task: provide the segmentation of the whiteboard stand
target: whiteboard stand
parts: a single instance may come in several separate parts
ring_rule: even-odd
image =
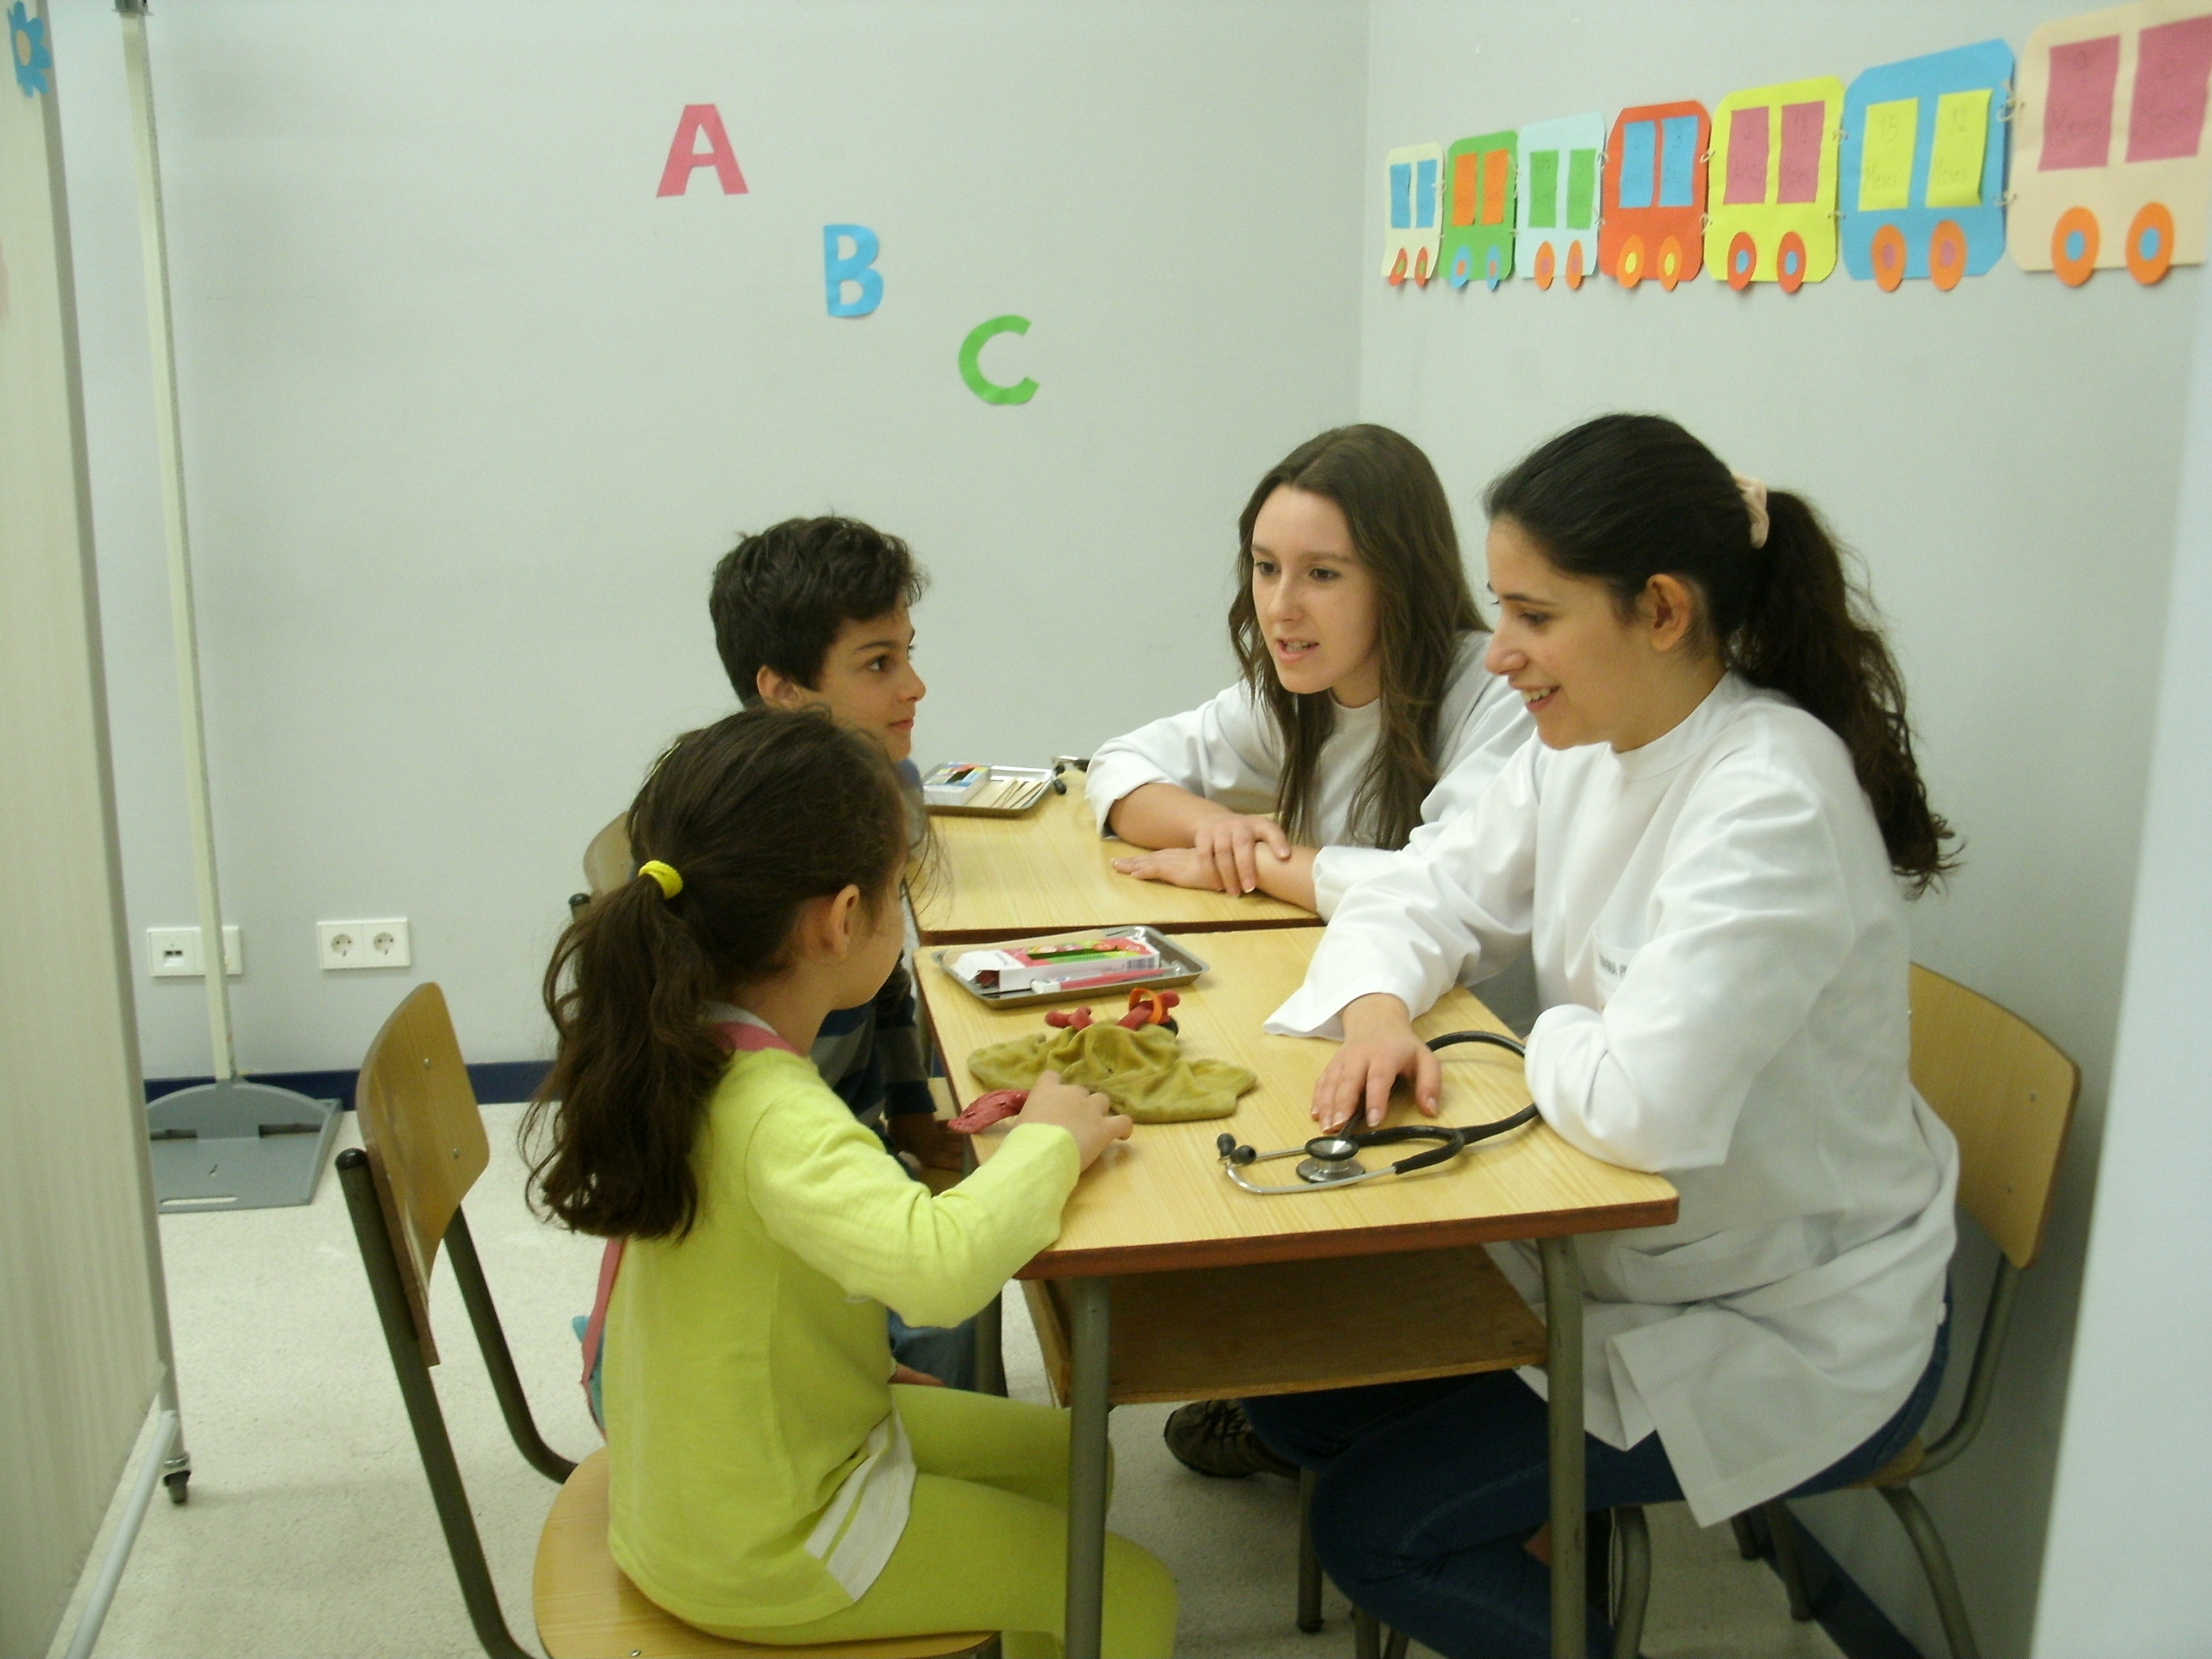
[[[162,1212],[301,1206],[311,1200],[337,1127],[339,1104],[240,1078],[220,951],[204,976],[213,1058],[213,1081],[164,1097],[149,1109],[154,1191]],[[205,746],[195,610],[185,501],[165,234],[143,0],[118,0],[132,109],[153,379],[187,796],[192,833],[198,916],[203,940],[222,939]]]

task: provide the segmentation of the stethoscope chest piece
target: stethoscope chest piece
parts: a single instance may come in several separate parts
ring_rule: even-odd
[[[1533,1103],[1506,1118],[1491,1123],[1456,1128],[1438,1125],[1417,1125],[1321,1135],[1294,1147],[1262,1152],[1225,1133],[1217,1138],[1216,1151],[1224,1174],[1232,1183],[1248,1192],[1266,1194],[1302,1192],[1421,1170],[1448,1163],[1474,1144],[1528,1123],[1538,1115]],[[1376,1169],[1364,1169],[1356,1157],[1361,1149],[1412,1141],[1438,1142],[1433,1148]],[[1297,1185],[1263,1185],[1254,1182],[1245,1171],[1255,1164],[1289,1158],[1301,1158],[1295,1168]],[[1520,1055],[1522,1046],[1510,1037],[1485,1031],[1453,1032],[1429,1040],[1432,1050],[1462,1042],[1492,1043]]]
[[[1306,1157],[1295,1166],[1295,1174],[1302,1180],[1316,1186],[1358,1178],[1367,1173],[1357,1161],[1358,1144],[1340,1134],[1314,1138],[1305,1144]]]

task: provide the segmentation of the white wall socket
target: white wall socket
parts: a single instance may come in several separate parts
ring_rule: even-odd
[[[204,976],[205,967],[201,930],[198,927],[146,929],[149,972],[153,977]],[[242,972],[242,949],[240,929],[237,925],[225,925],[222,929],[226,976],[240,976]]]
[[[319,966],[326,970],[401,968],[411,965],[411,942],[409,921],[405,917],[339,921],[319,921],[316,925]]]

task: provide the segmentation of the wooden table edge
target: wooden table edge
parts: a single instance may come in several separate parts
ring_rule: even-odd
[[[1667,1225],[1679,1218],[1679,1195],[1630,1203],[1489,1217],[1277,1235],[1257,1238],[1245,1237],[1079,1251],[1044,1250],[1016,1273],[1019,1279],[1106,1277],[1198,1267],[1231,1267],[1337,1256],[1367,1256]]]
[[[1038,926],[978,927],[933,930],[921,927],[917,918],[917,943],[924,947],[990,943],[1006,939],[1092,929],[1103,926],[1095,922],[1071,922]],[[1206,920],[1166,922],[1125,922],[1105,925],[1148,926],[1163,933],[1179,934],[1318,928],[1325,925],[1316,915],[1302,915],[1297,916],[1243,920]]]

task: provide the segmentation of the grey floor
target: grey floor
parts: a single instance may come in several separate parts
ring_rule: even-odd
[[[105,1656],[466,1656],[477,1654],[380,1340],[334,1176],[326,1171],[313,1205],[298,1209],[170,1217],[162,1221],[185,1425],[196,1468],[185,1507],[155,1499],[96,1650]],[[1112,1524],[1163,1557],[1182,1587],[1181,1650],[1205,1656],[1349,1656],[1345,1602],[1331,1593],[1324,1632],[1304,1636],[1293,1627],[1295,1493],[1287,1481],[1210,1481],[1176,1466],[1158,1441],[1165,1407],[1121,1408],[1113,1414],[1119,1479]],[[514,1352],[549,1442],[574,1455],[599,1443],[576,1388],[577,1349],[568,1321],[591,1302],[598,1246],[538,1223],[526,1210],[513,1138],[518,1108],[487,1108],[494,1161],[466,1208]],[[1649,1659],[1799,1659],[1838,1653],[1816,1627],[1793,1625],[1769,1569],[1738,1559],[1726,1527],[1700,1532],[1679,1506],[1652,1512],[1657,1583],[1645,1647]],[[551,1488],[520,1461],[507,1439],[448,1273],[439,1276],[433,1316],[448,1356],[437,1372],[441,1395],[511,1626],[534,1648],[529,1607],[531,1561]],[[1006,1344],[1012,1393],[1044,1400],[1042,1368],[1019,1296],[1008,1297]],[[339,1145],[357,1142],[349,1115]]]

